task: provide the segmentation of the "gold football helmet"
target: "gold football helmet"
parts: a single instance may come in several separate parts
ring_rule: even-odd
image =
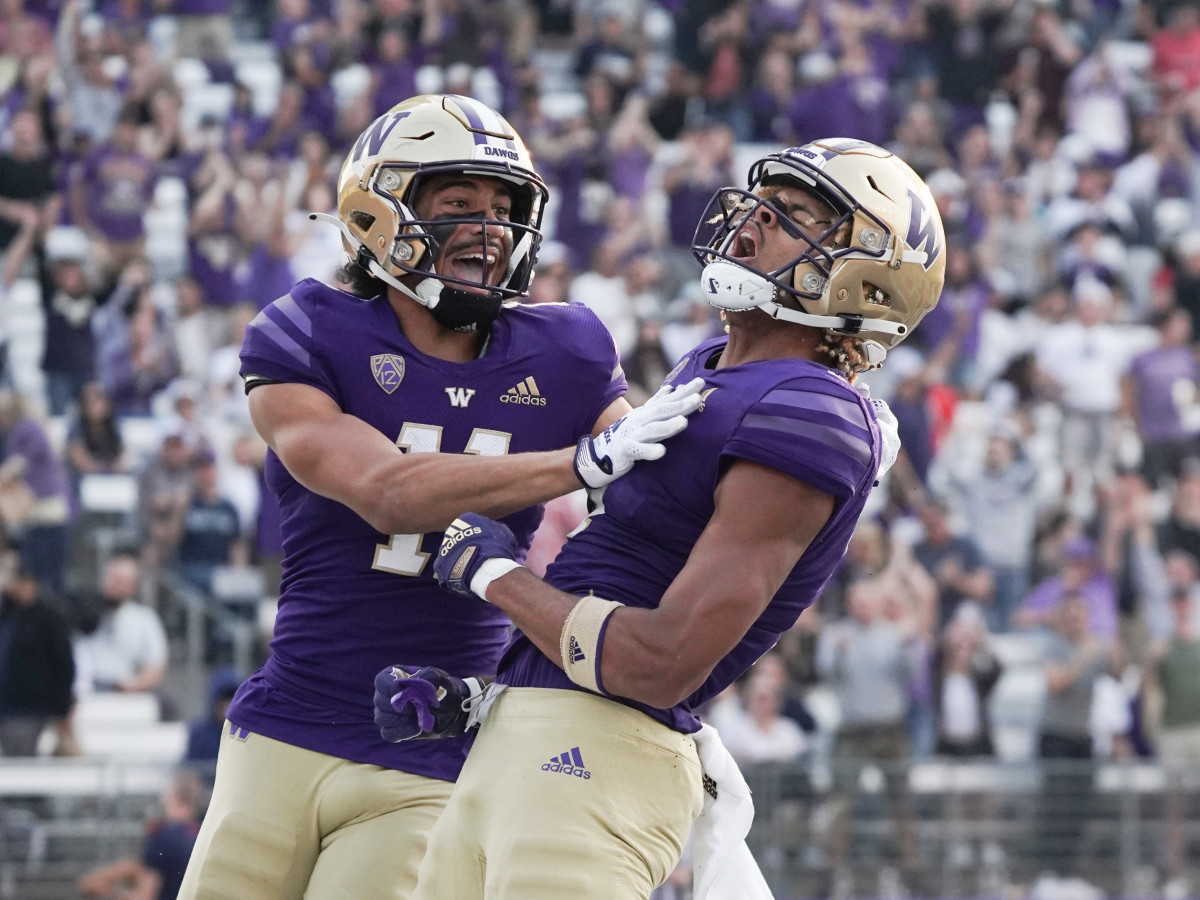
[[[504,118],[481,102],[459,95],[420,95],[400,103],[374,121],[356,141],[339,173],[337,223],[346,250],[363,268],[424,305],[446,326],[468,331],[493,319],[504,301],[526,294],[542,236],[540,227],[547,191],[521,138]],[[423,180],[432,175],[457,174],[503,179],[512,193],[512,210],[508,220],[493,219],[490,212],[422,220],[414,211],[413,201]],[[488,259],[487,229],[506,228],[511,251],[502,271],[491,272],[485,263],[478,283],[435,271],[441,242],[460,224],[487,225],[481,232],[481,259]],[[399,280],[407,275],[419,277],[411,286]]]
[[[732,312],[757,308],[774,317],[861,337],[870,366],[881,364],[887,350],[904,339],[937,302],[944,282],[946,261],[945,234],[936,204],[926,185],[910,167],[887,150],[860,140],[833,137],[771,154],[757,161],[749,171],[749,189],[727,188],[718,191],[697,228],[692,251],[705,268],[701,283],[710,304]],[[785,182],[810,191],[835,210],[835,219],[819,238],[808,237],[782,211],[772,208],[781,227],[806,247],[799,255],[771,272],[757,272],[740,260],[735,249],[740,231],[761,206],[771,204],[769,187]],[[778,305],[780,293],[794,297],[800,311]]]

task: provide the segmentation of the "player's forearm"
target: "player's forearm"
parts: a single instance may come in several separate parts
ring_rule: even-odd
[[[495,519],[578,489],[581,485],[573,470],[574,449],[569,449],[495,457],[436,453],[406,455],[386,466],[376,477],[367,477],[356,487],[354,501],[348,504],[382,533],[418,533],[445,529],[455,517],[465,512],[476,512]]]
[[[291,474],[307,489],[347,506],[383,534],[417,533],[442,530],[458,515],[471,510],[494,518],[578,489],[581,485],[573,469],[574,449],[494,456],[429,452],[403,452],[391,439],[361,420],[340,412],[281,423],[273,421],[274,410],[260,406],[256,426]],[[253,412],[255,395],[273,388],[258,388],[250,394]]]
[[[690,631],[689,623],[673,621],[671,609],[620,607],[609,617],[602,646],[601,685],[605,693],[665,709],[682,701],[701,685],[715,663],[729,648],[723,643],[715,649],[697,645],[685,637]],[[561,640],[565,621],[581,598],[551,586],[521,567],[495,580],[487,587],[487,601],[502,609],[519,629],[554,663],[562,665]]]

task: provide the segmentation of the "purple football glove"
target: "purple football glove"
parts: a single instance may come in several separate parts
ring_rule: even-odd
[[[513,560],[518,552],[516,538],[508,527],[502,523],[474,513],[465,513],[448,526],[434,562],[434,573],[441,586],[460,595],[479,598],[471,589],[472,579],[484,562],[493,559]]]
[[[375,679],[374,720],[383,738],[389,742],[459,736],[465,731],[468,716],[467,702],[482,691],[482,684],[476,678],[460,679],[434,667],[390,666],[379,672]]]

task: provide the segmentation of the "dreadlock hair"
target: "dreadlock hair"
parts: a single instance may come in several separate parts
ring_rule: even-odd
[[[861,339],[829,330],[825,330],[816,348],[818,353],[830,358],[832,362],[832,367],[838,370],[853,384],[858,374],[871,368],[863,351]]]
[[[338,282],[347,285],[349,292],[365,299],[386,295],[386,284],[380,279],[371,274],[367,269],[351,257],[347,257],[346,261],[336,270],[335,277]]]

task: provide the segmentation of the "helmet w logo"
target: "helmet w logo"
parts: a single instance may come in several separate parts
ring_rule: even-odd
[[[365,156],[374,156],[379,153],[384,143],[398,122],[410,115],[410,111],[388,112],[380,117],[366,130],[362,134],[354,145],[350,158],[356,161],[360,160]]]
[[[938,235],[933,211],[929,210],[923,200],[910,188],[906,191],[911,207],[909,228],[905,240],[908,246],[914,250],[924,249],[926,256],[922,265],[925,270],[929,270],[943,249],[938,241]]]

